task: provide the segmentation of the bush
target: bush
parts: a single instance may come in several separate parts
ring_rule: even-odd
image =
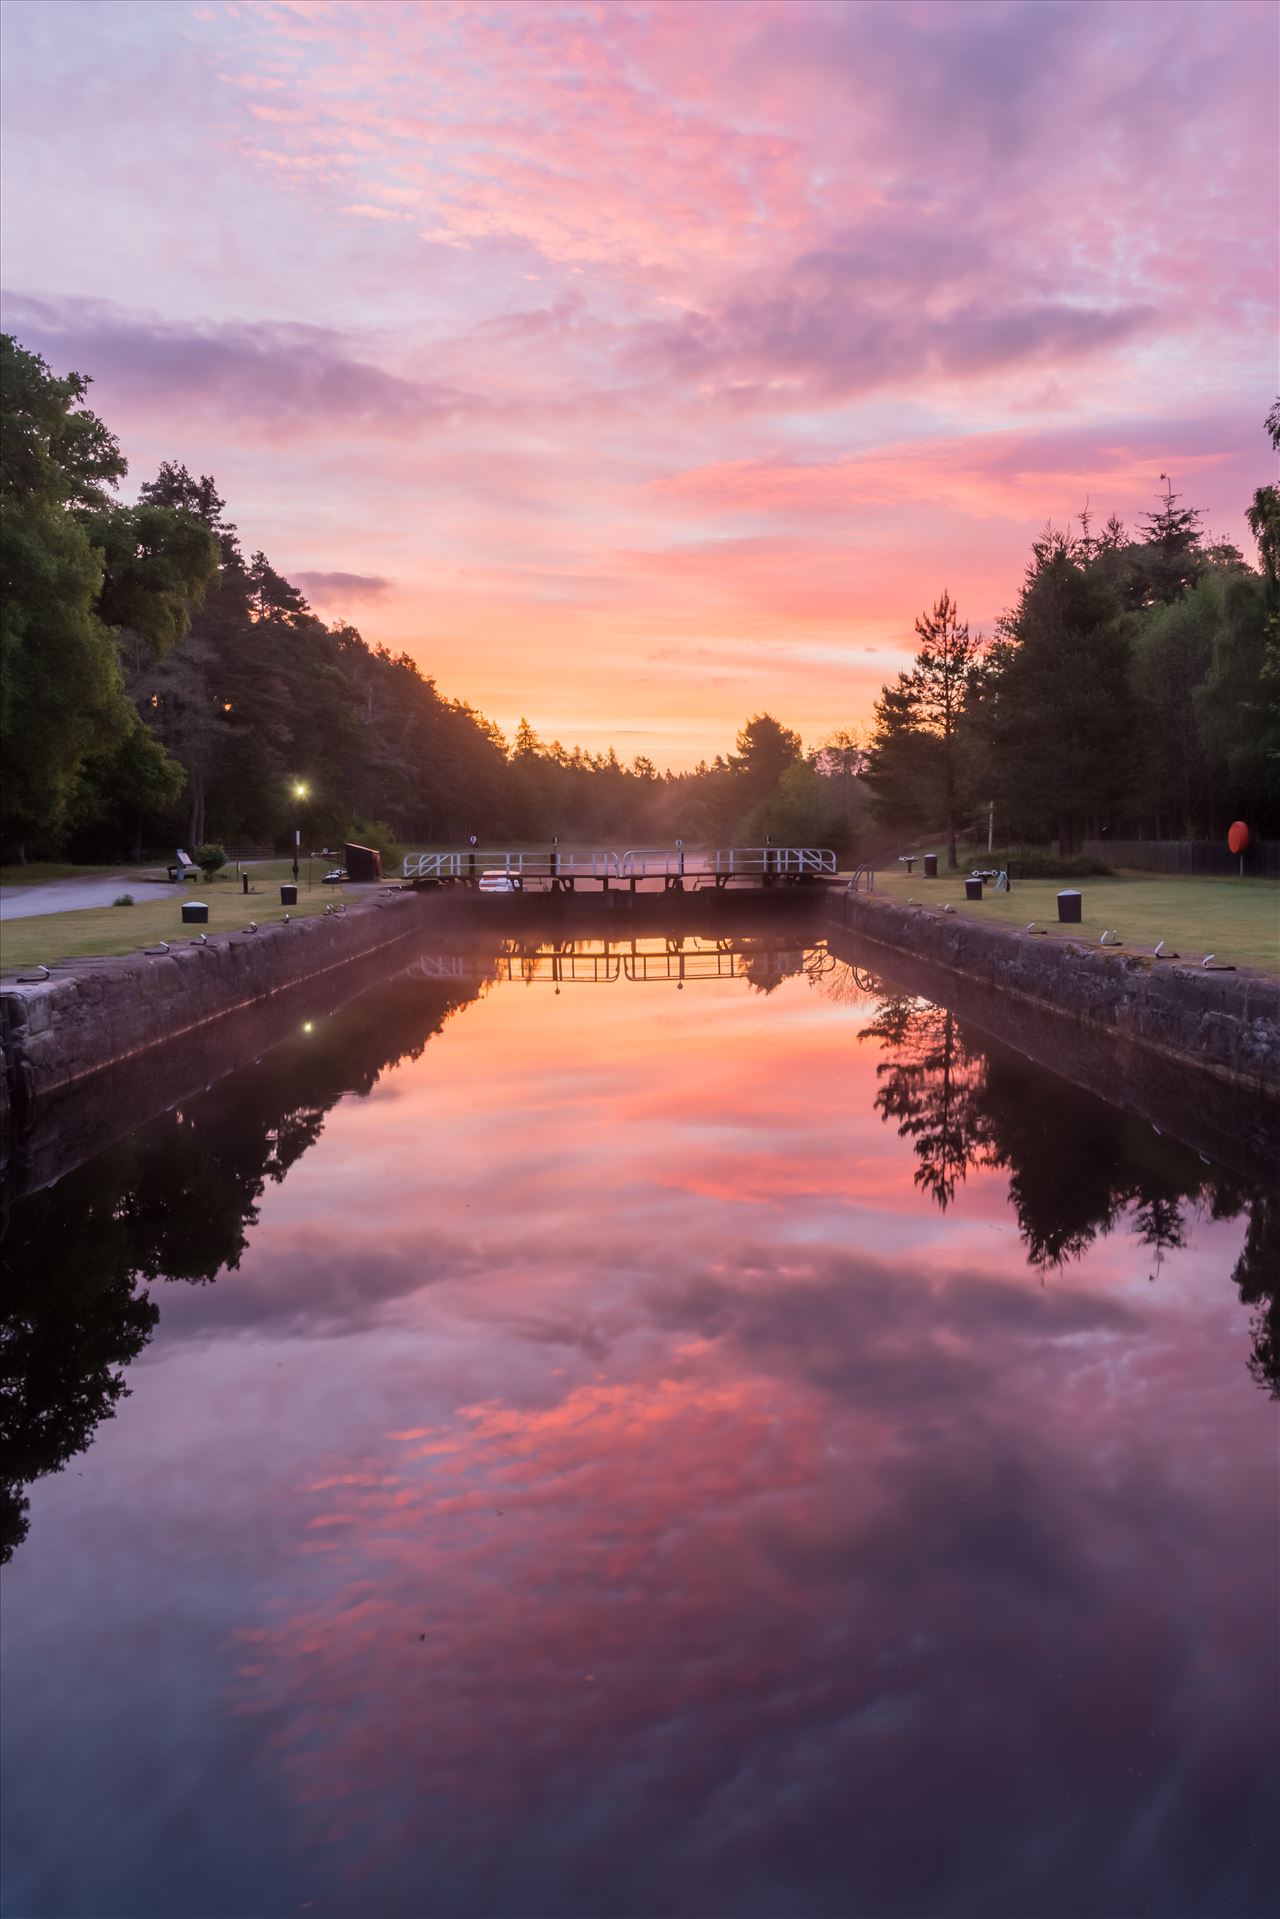
[[[134,897],[130,894],[126,893],[115,898],[113,905],[117,907],[132,907],[135,903]]]
[[[205,843],[196,847],[193,854],[194,863],[200,868],[202,875],[206,881],[211,881],[217,873],[227,862],[227,853],[222,845],[214,843]]]
[[[384,873],[399,867],[403,851],[396,840],[391,828],[386,822],[377,820],[356,820],[351,822],[346,837],[349,843],[365,846],[378,850],[381,854]]]

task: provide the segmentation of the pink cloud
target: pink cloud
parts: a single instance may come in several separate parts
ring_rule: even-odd
[[[149,7],[116,33],[117,7],[11,8],[6,22],[7,322],[56,365],[84,368],[138,475],[173,456],[217,477],[240,527],[288,570],[395,582],[358,606],[369,637],[411,651],[448,691],[598,747],[615,735],[677,764],[724,747],[748,707],[770,706],[806,729],[860,721],[923,599],[947,582],[983,622],[1009,603],[1037,528],[1082,506],[1139,514],[1161,469],[1243,545],[1242,507],[1267,470],[1260,424],[1274,386],[1277,201],[1273,80],[1280,25],[1266,4],[876,4],[488,4]]]

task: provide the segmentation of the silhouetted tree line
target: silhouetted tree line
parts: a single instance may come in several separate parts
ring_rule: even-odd
[[[829,844],[849,853],[867,829],[869,798],[883,828],[945,831],[952,864],[959,836],[995,814],[1002,843],[1055,839],[1069,852],[1084,834],[1207,835],[1242,816],[1263,834],[1280,831],[1280,489],[1260,487],[1245,515],[1260,552],[1260,571],[1232,545],[1205,541],[1198,511],[1182,507],[1170,486],[1135,538],[1116,520],[1046,533],[1035,543],[1021,594],[989,642],[972,634],[948,593],[916,623],[921,646],[912,668],[883,690],[868,751],[845,729],[806,755],[796,734],[765,713],[747,720],[732,750],[683,774],[543,740],[524,719],[511,742],[465,701],[445,698],[409,655],[369,646],[351,624],[326,625],[260,550],[246,555],[213,480],[166,462],[129,507],[114,497],[127,465],[111,432],[83,403],[89,382],[77,372],[60,378],[8,336],[0,336],[4,395],[0,439],[0,521],[3,533],[1,738],[5,769],[0,830],[6,857],[69,852],[85,858],[140,857],[145,847],[284,840],[296,825],[292,786],[307,782],[306,834],[318,845],[351,834],[380,843],[533,839]],[[1280,402],[1267,425],[1280,443]]]
[[[1217,837],[1238,817],[1264,835],[1280,832],[1280,489],[1259,487],[1245,515],[1261,564],[1252,567],[1233,544],[1205,540],[1200,511],[1182,506],[1168,479],[1159,504],[1132,536],[1114,516],[1098,531],[1086,509],[1066,532],[1048,528],[1036,542],[1016,606],[1002,617],[990,642],[972,634],[947,593],[916,623],[921,646],[912,668],[881,690],[867,772],[879,817],[902,831],[945,831],[953,867],[958,832],[986,831],[991,805],[999,844],[1057,841],[1061,853],[1076,851],[1082,836]],[[1280,448],[1279,400],[1266,421],[1273,447]]]
[[[765,713],[746,722],[732,751],[681,775],[544,740],[523,720],[512,743],[470,705],[443,696],[410,656],[367,644],[351,624],[326,625],[260,550],[246,555],[213,479],[166,462],[129,507],[113,497],[127,464],[107,427],[84,404],[85,376],[54,377],[41,359],[2,336],[4,403],[0,451],[0,518],[3,524],[3,838],[6,858],[69,852],[85,858],[141,857],[145,847],[285,839],[295,824],[294,783],[307,783],[306,832],[316,845],[351,834],[383,844],[495,837],[702,841],[741,838],[847,845],[861,804],[857,744],[845,733],[805,757],[798,736]]]
[[[1009,1194],[1030,1263],[1044,1272],[1080,1258],[1125,1218],[1151,1253],[1153,1279],[1166,1253],[1187,1244],[1188,1208],[1201,1209],[1214,1219],[1248,1214],[1246,1237],[1233,1276],[1243,1302],[1255,1308],[1248,1368],[1260,1386],[1280,1398],[1280,1194],[1250,1190],[1176,1140],[1155,1134],[1146,1122],[1047,1072],[960,1022],[949,1010],[906,995],[881,993],[878,1011],[858,1036],[881,1045],[875,1108],[911,1144],[918,1160],[914,1181],[945,1212],[971,1168],[1003,1168],[1009,1172]]]

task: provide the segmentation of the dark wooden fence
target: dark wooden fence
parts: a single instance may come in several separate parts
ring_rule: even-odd
[[[1085,840],[1083,850],[1102,859],[1111,866],[1190,875],[1234,874],[1240,870],[1239,858],[1230,852],[1225,842],[1208,842],[1185,840],[1111,840],[1105,839]],[[1245,875],[1280,877],[1280,841],[1252,841],[1244,856]]]

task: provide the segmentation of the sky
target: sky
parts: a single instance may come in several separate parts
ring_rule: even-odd
[[[1272,465],[1261,423],[1277,387],[1277,66],[1280,14],[1272,5],[1054,0],[846,5],[815,0],[679,0],[679,4],[247,0],[7,0],[3,8],[4,326],[54,367],[93,375],[92,402],[121,438],[134,488],[168,458],[214,476],[249,552],[261,546],[322,613],[414,657],[448,696],[467,698],[510,734],[523,714],[542,736],[680,767],[728,748],[746,716],[767,709],[815,744],[837,726],[865,727],[879,686],[909,661],[915,617],[946,588],[984,632],[1015,597],[1033,534],[1084,507],[1137,522],[1167,473],[1213,534],[1249,547],[1242,511]]]

